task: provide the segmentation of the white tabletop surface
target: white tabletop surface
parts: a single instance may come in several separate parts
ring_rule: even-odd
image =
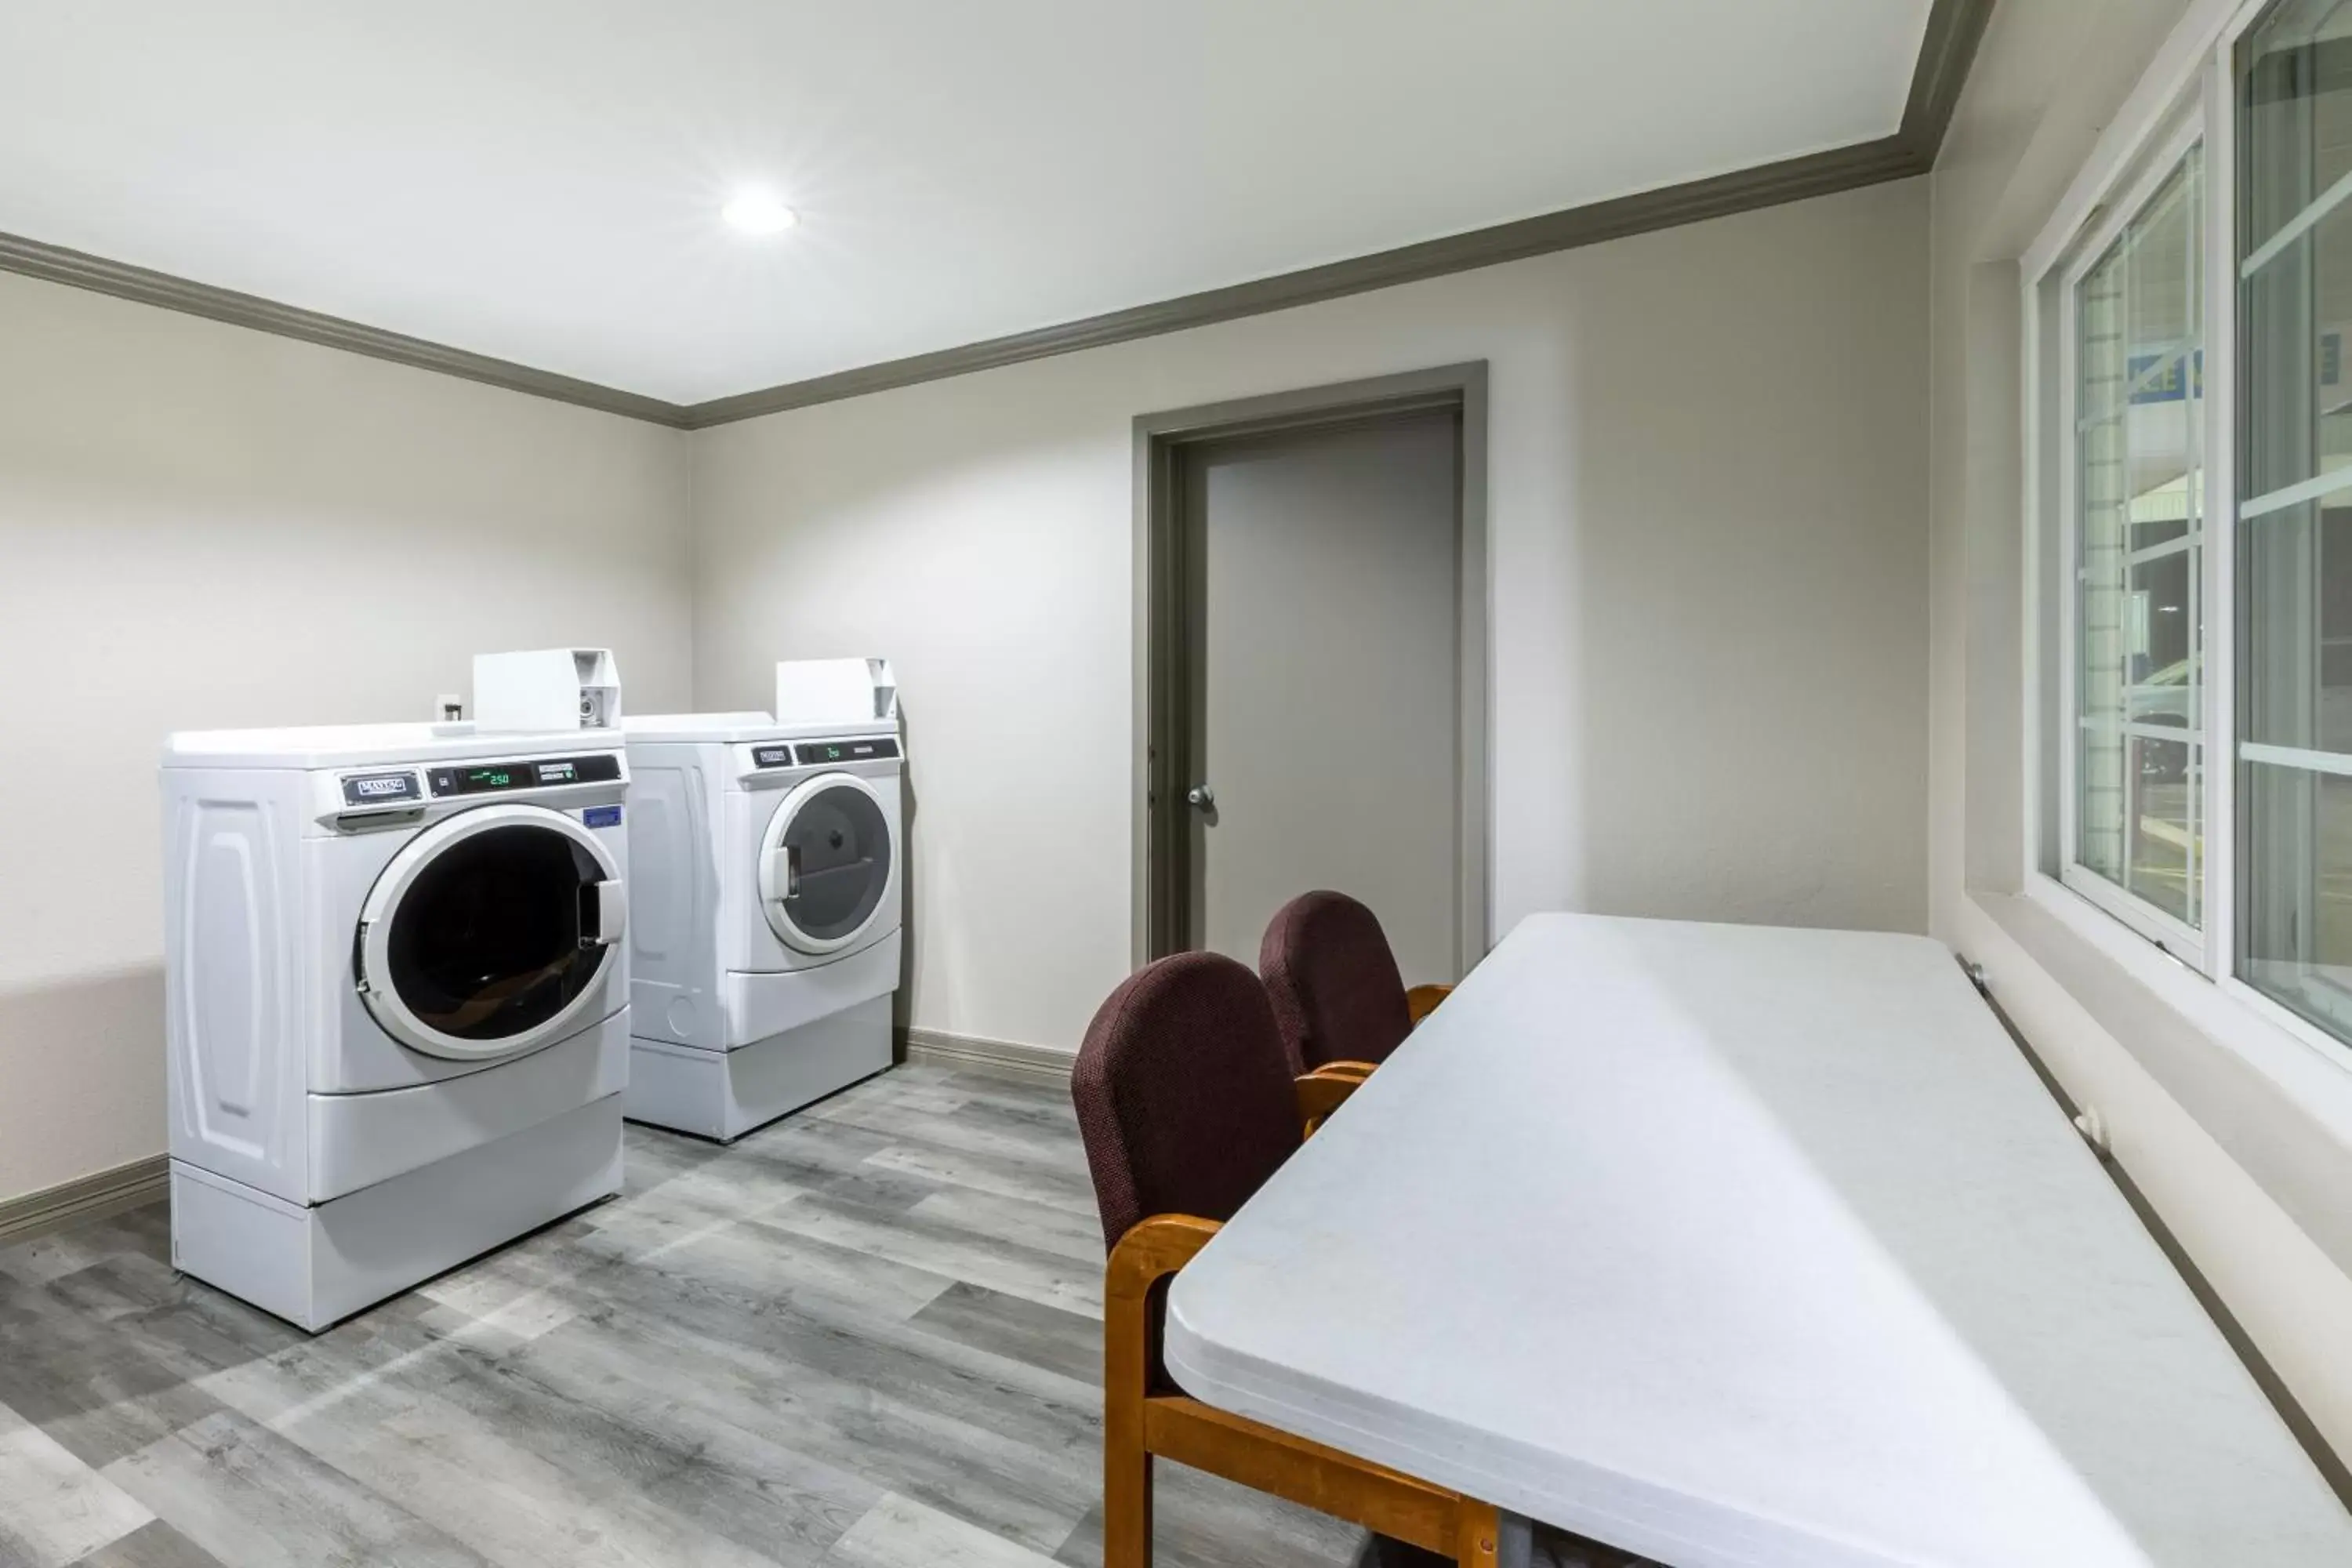
[[[2352,1521],[1945,949],[1923,938],[1548,915],[1528,919],[1179,1276],[1169,1300],[1167,1363],[1195,1397],[1681,1567],[1869,1565],[2352,1565]]]

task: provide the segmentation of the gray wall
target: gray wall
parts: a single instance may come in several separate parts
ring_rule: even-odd
[[[1542,907],[1911,929],[1925,923],[1925,189],[1916,181],[687,436],[46,284],[0,276],[0,714],[8,734],[0,904],[0,1198],[157,1152],[163,1145],[156,745],[170,728],[423,717],[434,692],[466,689],[473,651],[596,638],[617,647],[632,709],[767,705],[777,658],[877,651],[898,660],[914,752],[914,1024],[1068,1049],[1130,961],[1131,418],[1139,413],[1480,358],[1490,361],[1496,929]]]
[[[708,707],[762,705],[776,658],[885,652],[896,660],[906,700],[916,804],[912,1023],[933,1029],[1068,1048],[1130,962],[1131,419],[1138,414],[1471,360],[1489,360],[1496,930],[1541,908],[1915,930],[1926,924],[1926,233],[1925,184],[1915,180],[1313,306],[767,417],[695,436],[696,698]]]
[[[467,690],[473,651],[610,637],[634,704],[652,710],[688,701],[687,438],[679,433],[21,278],[0,275],[0,1199],[161,1152],[163,1145],[159,803],[155,769],[163,733],[180,728],[429,718],[436,692]]]

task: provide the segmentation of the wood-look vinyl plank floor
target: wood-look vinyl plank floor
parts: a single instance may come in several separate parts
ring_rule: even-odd
[[[73,1568],[224,1568],[220,1562],[167,1523],[159,1520],[149,1523],[78,1560]]]
[[[0,1406],[0,1564],[41,1568],[69,1563],[148,1523],[152,1517],[146,1508],[89,1468],[47,1433]]]
[[[394,1562],[423,1568],[481,1568],[487,1561],[442,1527],[404,1508],[363,1479],[342,1470],[311,1451],[234,1411],[223,1410],[109,1465],[102,1474],[212,1555],[223,1561],[265,1568],[315,1568]],[[481,1477],[467,1507],[478,1507],[479,1490],[497,1482]]]
[[[1062,1090],[914,1066],[871,1080],[729,1147],[630,1127],[625,1193],[312,1338],[173,1271],[163,1205],[0,1249],[0,1568],[262,1568],[351,1563],[512,1568],[786,1565],[790,1568],[1025,1568],[1099,1562],[1100,1236],[1069,1103]],[[1362,1538],[1350,1526],[1163,1464],[1158,1557],[1171,1568],[1313,1568],[1352,1562]]]

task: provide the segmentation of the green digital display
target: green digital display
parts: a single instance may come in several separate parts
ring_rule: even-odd
[[[429,774],[429,790],[434,796],[461,795],[616,781],[622,777],[621,758],[616,754],[604,754],[436,768]]]
[[[798,760],[803,765],[861,762],[885,758],[898,758],[900,754],[898,743],[894,739],[851,740],[802,744],[798,749]]]

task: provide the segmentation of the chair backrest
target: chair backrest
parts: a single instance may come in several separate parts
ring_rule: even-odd
[[[1263,987],[1247,967],[1216,953],[1187,952],[1159,960],[1132,975],[1107,998],[1088,1028],[1073,1069],[1071,1089],[1108,1248],[1139,1221],[1156,1214],[1181,1213],[1221,1221],[1229,1218],[1303,1142],[1295,1090],[1280,1037]]]
[[[1301,895],[1277,910],[1262,941],[1259,963],[1263,982],[1297,1072],[1338,1060],[1383,1061],[1412,1028],[1404,985],[1388,942],[1374,913],[1363,904],[1338,891],[1319,890]]]

